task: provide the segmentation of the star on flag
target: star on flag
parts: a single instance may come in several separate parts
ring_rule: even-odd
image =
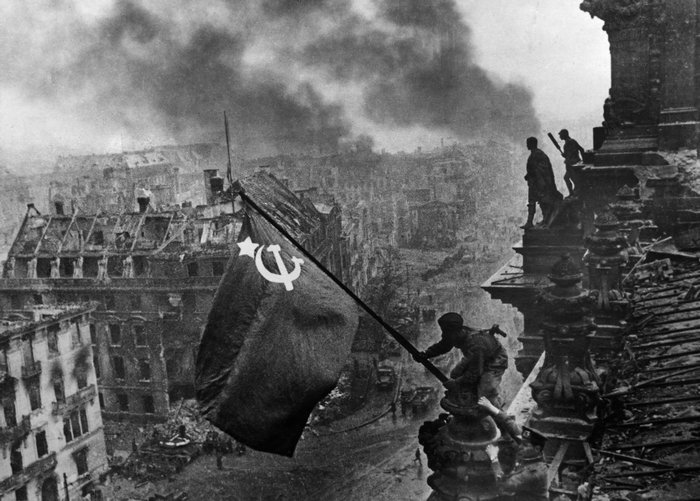
[[[240,249],[239,257],[244,255],[253,258],[255,257],[255,251],[259,245],[252,242],[251,238],[248,237],[242,242],[237,243]]]

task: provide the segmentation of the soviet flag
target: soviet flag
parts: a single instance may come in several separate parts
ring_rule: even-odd
[[[333,389],[347,360],[358,323],[358,310],[353,300],[258,213],[249,208],[237,245],[216,293],[200,345],[196,365],[196,396],[205,418],[237,440],[257,450],[291,456],[315,405]]]

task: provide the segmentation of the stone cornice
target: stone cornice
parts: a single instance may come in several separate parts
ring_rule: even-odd
[[[652,22],[660,22],[660,19],[652,12],[656,2],[655,0],[583,0],[579,8],[593,17],[597,17],[605,22],[604,29],[607,31],[643,25]]]

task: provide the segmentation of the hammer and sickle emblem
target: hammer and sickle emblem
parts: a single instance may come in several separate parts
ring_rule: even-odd
[[[255,256],[255,264],[258,271],[262,277],[271,282],[276,283],[283,283],[288,291],[293,290],[293,282],[300,276],[301,270],[301,265],[305,262],[301,259],[296,257],[291,258],[295,268],[290,272],[288,271],[280,253],[281,249],[279,245],[268,245],[268,252],[273,253],[279,272],[278,274],[270,272],[265,266],[262,260],[262,251],[264,246],[258,247]]]

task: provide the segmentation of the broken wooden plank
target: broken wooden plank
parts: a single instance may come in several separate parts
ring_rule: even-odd
[[[655,373],[668,371],[677,369],[688,368],[700,368],[700,362],[696,363],[690,364],[664,367],[657,367],[653,368],[643,369],[638,372],[642,373]]]
[[[672,468],[673,465],[663,462],[659,462],[655,461],[628,455],[622,454],[607,450],[598,449],[594,449],[594,453],[595,452],[602,455],[629,462],[646,466],[651,466],[657,468]]]
[[[700,415],[696,415],[692,416],[688,416],[665,418],[652,419],[618,423],[612,423],[607,426],[618,428],[622,428],[647,425],[661,425],[686,422],[700,422]]]
[[[566,441],[562,441],[559,445],[559,447],[552,461],[549,466],[547,473],[547,484],[548,488],[551,485],[552,481],[557,474],[566,453],[571,442]]]
[[[685,338],[667,337],[662,340],[652,342],[633,345],[633,350],[643,350],[672,345],[676,345],[700,341],[700,336],[692,336]]]
[[[650,470],[604,475],[600,478],[606,479],[630,477],[651,476],[661,475],[669,473],[673,474],[695,472],[700,471],[700,464],[695,466],[675,467],[674,468]]]
[[[630,444],[614,445],[615,449],[622,450],[629,450],[641,448],[651,448],[670,447],[684,445],[691,445],[696,443],[700,443],[700,437],[696,438],[675,439],[669,440],[663,440],[651,442],[646,442],[638,444]]]
[[[683,351],[682,352],[660,355],[649,357],[644,357],[636,358],[636,362],[646,362],[662,360],[700,354],[700,349],[697,350]]]
[[[675,397],[669,398],[663,398],[653,399],[641,401],[636,401],[626,402],[623,404],[627,407],[639,407],[654,406],[668,404],[689,402],[696,401],[700,401],[700,395],[696,395],[694,396]]]
[[[647,386],[651,385],[660,381],[666,380],[669,378],[685,374],[697,370],[694,368],[687,369],[683,369],[673,373],[666,374],[625,387],[621,387],[614,390],[601,396],[605,398],[622,395],[634,390]]]

